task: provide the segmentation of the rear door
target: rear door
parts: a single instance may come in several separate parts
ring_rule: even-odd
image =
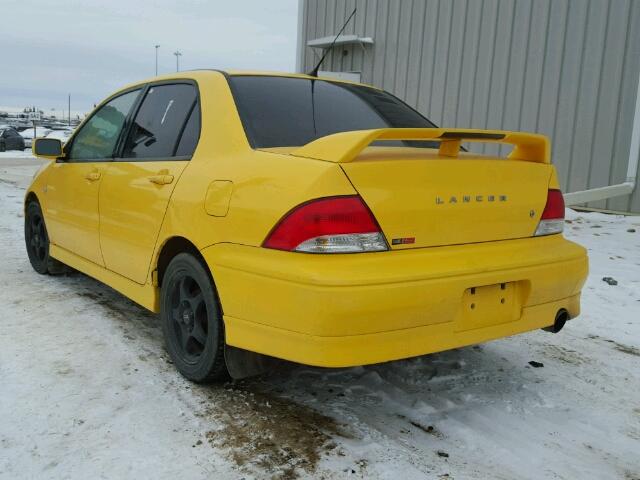
[[[130,128],[120,156],[111,163],[105,175],[100,195],[100,239],[103,257],[107,268],[141,284],[145,283],[151,258],[161,224],[174,187],[192,155],[199,137],[200,117],[197,88],[193,82],[155,84],[148,87]]]
[[[66,156],[53,164],[49,171],[46,187],[45,216],[48,232],[52,243],[99,265],[104,265],[100,249],[99,236],[99,213],[98,209],[99,193],[107,165],[111,162],[127,118],[140,93],[140,88],[115,97],[98,109],[76,134],[66,152]]]

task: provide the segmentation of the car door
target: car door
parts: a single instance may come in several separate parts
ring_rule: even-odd
[[[140,93],[140,88],[120,95],[110,100],[93,113],[91,117],[82,127],[65,150],[65,157],[57,160],[52,166],[46,180],[45,217],[50,240],[54,244],[99,265],[104,265],[99,242],[99,192],[107,165],[111,162],[128,117]]]
[[[106,172],[100,194],[100,240],[103,257],[107,268],[140,284],[145,284],[152,255],[163,218],[174,187],[194,150],[200,132],[200,114],[197,89],[193,82],[156,84],[150,85],[146,91],[128,133],[119,158],[110,164]]]

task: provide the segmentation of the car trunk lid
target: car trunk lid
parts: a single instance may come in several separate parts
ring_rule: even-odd
[[[465,131],[445,129],[382,129],[354,132],[345,132],[321,138],[288,153],[292,155],[337,162],[377,219],[392,249],[402,249],[482,242],[528,237],[533,235],[545,205],[552,168],[549,162],[549,149],[547,139],[541,135],[494,131]],[[460,143],[465,140],[512,144],[515,148],[507,158],[489,157],[460,151]],[[439,149],[401,147],[378,147],[369,145],[379,140],[435,140],[441,142]]]

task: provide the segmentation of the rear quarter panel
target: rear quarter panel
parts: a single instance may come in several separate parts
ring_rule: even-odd
[[[260,246],[271,229],[293,207],[314,198],[354,194],[354,189],[338,165],[326,162],[303,159],[275,153],[252,150],[248,143],[227,82],[222,74],[213,74],[196,79],[200,90],[202,121],[200,140],[193,157],[181,176],[170,201],[160,233],[154,257],[154,266],[163,245],[172,237],[179,236],[187,238],[199,249],[218,243],[231,243]],[[204,204],[209,185],[216,181],[231,182],[229,207],[225,216],[208,215]]]

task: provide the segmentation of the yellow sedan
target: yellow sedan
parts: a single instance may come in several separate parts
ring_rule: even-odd
[[[169,352],[178,370],[187,378],[200,382],[251,373],[264,358],[275,357],[317,366],[341,367],[395,360],[463,346],[540,328],[557,331],[579,314],[581,289],[589,268],[585,249],[563,238],[564,206],[546,136],[514,132],[439,128],[391,94],[369,86],[303,75],[250,72],[196,71],[163,76],[130,85],[103,101],[63,147],[58,139],[36,139],[33,153],[51,161],[37,173],[25,197],[25,239],[30,262],[38,273],[59,273],[67,265],[103,282],[160,316]],[[506,158],[470,153],[460,146],[464,142],[490,142],[512,147]]]

